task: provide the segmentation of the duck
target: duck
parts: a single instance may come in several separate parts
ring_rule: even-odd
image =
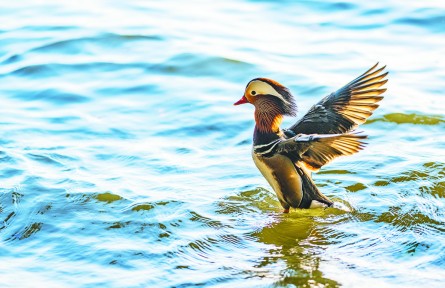
[[[268,78],[256,78],[249,81],[241,98],[233,105],[250,104],[254,106],[254,115],[255,125],[253,134],[252,157],[256,166],[275,192],[279,202],[283,208],[283,213],[289,213],[290,208],[302,209],[335,207],[334,202],[320,191],[312,178],[312,174],[338,157],[352,155],[365,148],[367,135],[355,130],[368,119],[379,106],[379,102],[384,98],[383,94],[386,90],[383,86],[387,83],[385,66],[380,67],[378,62],[368,70],[347,84],[323,98],[309,109],[305,115],[289,128],[285,129],[279,128],[285,116],[296,117],[297,105],[290,89],[276,81]]]

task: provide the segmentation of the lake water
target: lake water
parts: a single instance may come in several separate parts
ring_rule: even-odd
[[[322,287],[442,287],[445,277],[445,3],[440,1],[195,1],[100,1],[21,0],[0,2],[0,287],[8,287]],[[385,100],[362,129],[370,136],[365,150],[324,167],[314,178],[323,193],[353,210],[349,214],[335,209],[294,211],[284,216],[273,192],[256,168],[250,156],[253,127],[253,106],[232,106],[241,96],[247,82],[254,77],[270,77],[288,86],[296,97],[301,117],[313,103],[359,75],[377,62],[388,65],[389,79]],[[297,119],[286,119],[283,127],[292,125]]]

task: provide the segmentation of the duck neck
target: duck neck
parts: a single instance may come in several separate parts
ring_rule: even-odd
[[[280,125],[283,119],[282,109],[278,106],[276,102],[270,99],[264,98],[266,99],[258,99],[255,103],[255,120],[256,124],[255,129],[262,133],[278,133],[280,129]]]

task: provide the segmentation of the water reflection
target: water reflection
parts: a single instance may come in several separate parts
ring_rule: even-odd
[[[317,232],[318,223],[311,218],[317,216],[301,215],[294,215],[301,213],[296,212],[290,217],[283,216],[276,222],[253,234],[261,242],[275,247],[268,250],[268,256],[261,259],[258,268],[268,268],[273,272],[278,280],[274,284],[278,286],[285,286],[291,284],[303,287],[308,285],[336,287],[341,286],[337,281],[327,278],[320,269],[320,264],[323,260],[319,254],[323,253],[323,247],[311,244],[314,242],[325,243],[329,240]],[[325,213],[318,210],[319,214]]]

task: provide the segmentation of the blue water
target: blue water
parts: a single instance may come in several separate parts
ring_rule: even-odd
[[[445,95],[445,4],[439,1],[218,1],[100,1],[0,1],[0,267],[0,286],[5,287],[269,287],[441,287],[445,278]],[[296,97],[301,116],[311,105],[378,62],[386,64],[390,73],[386,98],[362,129],[370,136],[367,148],[356,155],[335,161],[313,176],[323,193],[353,210],[349,214],[335,209],[293,212],[284,216],[276,197],[251,160],[250,151],[254,123],[252,106],[232,106],[240,97],[249,79],[266,76],[287,85]],[[284,127],[297,121],[287,118]]]

